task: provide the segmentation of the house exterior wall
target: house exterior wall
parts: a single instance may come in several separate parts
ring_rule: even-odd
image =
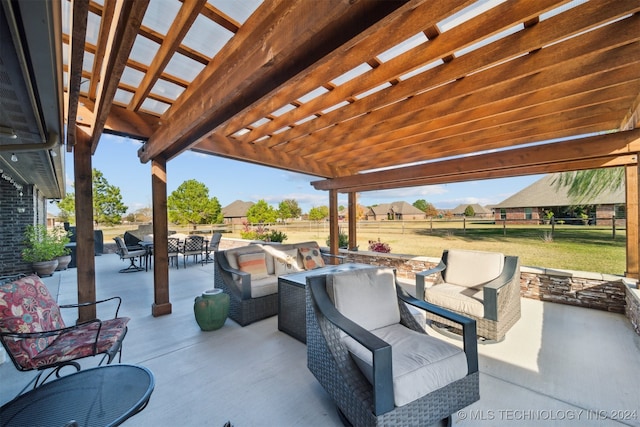
[[[542,216],[541,209],[539,208],[531,208],[531,219],[527,219],[527,213],[526,208],[505,208],[506,216],[506,220],[511,224],[534,224],[532,225],[540,224]],[[502,221],[502,213],[500,208],[496,208],[494,217],[496,221]]]
[[[16,190],[12,184],[1,178],[0,183],[0,242],[0,276],[12,275],[19,273],[28,273],[32,272],[30,264],[22,261],[21,254],[23,248],[24,232],[27,225],[35,224],[39,219],[41,224],[46,222],[46,209],[45,202],[34,190],[34,186],[24,186],[21,191]]]

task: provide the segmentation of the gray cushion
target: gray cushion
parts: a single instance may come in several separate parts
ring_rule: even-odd
[[[501,253],[450,249],[448,252],[446,269],[444,273],[446,283],[469,287],[474,287],[494,279],[498,277],[502,271],[504,264],[504,255]]]
[[[448,283],[441,283],[425,289],[425,300],[433,304],[461,313],[468,314],[477,318],[484,318],[483,290],[479,288],[466,287]]]
[[[460,348],[441,340],[397,324],[370,331],[392,346],[393,386],[395,405],[399,407],[411,402],[450,383],[465,377],[468,372],[466,355]],[[372,383],[373,365],[371,352],[349,336],[342,339],[354,360],[367,379]]]
[[[386,268],[372,268],[370,269],[361,269],[336,273],[327,277],[328,292],[335,306],[341,314],[368,330],[376,329],[400,322],[400,314],[396,294],[394,270]]]

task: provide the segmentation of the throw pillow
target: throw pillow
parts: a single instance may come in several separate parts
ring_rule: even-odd
[[[302,255],[303,264],[306,270],[310,270],[326,266],[321,254],[319,248],[307,247],[300,247],[299,250],[301,257]]]
[[[298,265],[298,252],[297,248],[289,249],[290,250],[281,251],[277,254],[274,253],[274,261],[275,273],[277,276],[289,274],[301,271]]]
[[[238,261],[239,269],[244,272],[251,274],[251,280],[257,280],[262,279],[267,277],[268,275],[265,259],[265,252],[260,252],[258,253],[252,253],[242,254],[238,255]]]

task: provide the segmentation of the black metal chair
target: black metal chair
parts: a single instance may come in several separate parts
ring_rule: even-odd
[[[215,257],[215,252],[218,251],[220,242],[222,237],[222,233],[218,232],[213,233],[211,238],[207,245],[205,245],[204,258],[204,263],[208,263],[209,261],[213,261],[213,258],[209,255],[214,254]]]
[[[426,425],[451,423],[451,414],[479,400],[479,380],[476,329],[476,321],[411,297],[395,281],[393,269],[370,268],[307,278],[307,343],[308,367],[334,401],[346,422],[355,426]],[[408,309],[405,303],[436,313],[462,325],[464,350],[427,334]]]
[[[6,278],[0,281],[0,307],[0,341],[17,369],[21,371],[38,370],[38,374],[23,390],[33,383],[35,388],[42,384],[55,373],[59,378],[59,372],[63,367],[72,366],[79,371],[81,365],[76,361],[89,356],[103,355],[99,364],[112,362],[116,355],[121,355],[122,342],[127,332],[128,317],[118,317],[121,299],[116,297],[89,303],[66,305],[58,305],[38,276],[32,275],[27,277]],[[96,319],[66,327],[60,309],[100,304],[111,300],[116,312],[112,319],[104,320]],[[52,370],[40,381],[42,374],[48,370]]]
[[[192,256],[194,258],[194,262],[197,262],[199,255],[201,258],[201,264],[203,264],[204,237],[196,235],[191,235],[186,237],[184,243],[181,245],[180,252],[183,256],[183,265],[186,269],[186,261],[188,256]]]
[[[146,255],[146,250],[140,245],[140,249],[130,250],[125,244],[121,237],[117,236],[114,239],[116,243],[117,247],[117,252],[122,260],[128,259],[130,261],[130,265],[126,268],[119,270],[120,273],[126,273],[133,272],[142,271],[145,269],[141,266],[142,260]],[[135,260],[138,257],[140,265],[136,265]]]
[[[180,252],[180,238],[168,237],[168,258],[171,265],[175,260],[176,268],[179,269],[178,256]]]

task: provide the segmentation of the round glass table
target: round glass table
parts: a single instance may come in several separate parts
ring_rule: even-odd
[[[56,379],[17,397],[0,408],[0,427],[33,425],[70,426],[117,426],[145,407],[154,388],[154,378],[151,371],[143,367],[124,364],[114,364],[84,370]]]

